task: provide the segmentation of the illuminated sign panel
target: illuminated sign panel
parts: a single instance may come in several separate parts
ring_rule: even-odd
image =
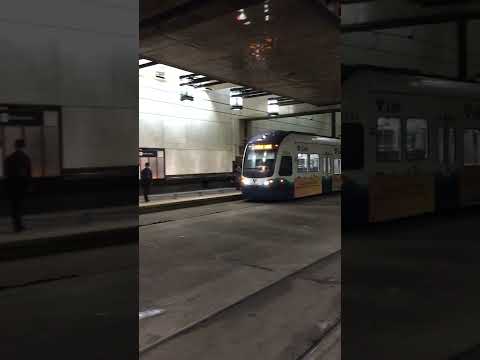
[[[273,145],[271,144],[254,144],[256,145],[251,145],[251,148],[254,150],[271,150],[273,149]]]

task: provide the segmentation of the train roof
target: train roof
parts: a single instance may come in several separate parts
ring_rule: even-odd
[[[339,139],[327,136],[324,136],[312,133],[300,132],[291,131],[275,130],[276,131],[271,131],[259,134],[252,137],[248,142],[249,143],[257,142],[266,143],[279,144],[289,135],[293,134],[319,138],[323,138],[327,139],[340,141]]]

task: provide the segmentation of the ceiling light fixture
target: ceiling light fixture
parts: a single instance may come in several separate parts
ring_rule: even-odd
[[[243,108],[243,97],[241,96],[241,92],[237,90],[230,90],[230,105],[232,110],[237,111],[242,110]]]
[[[244,10],[245,9],[239,9],[241,10],[237,10],[239,11],[239,15],[237,15],[236,19],[239,21],[243,21],[247,19],[247,16]]]
[[[193,89],[188,85],[186,84],[190,82],[190,79],[187,77],[182,77],[181,75],[180,80],[180,85],[181,89],[180,96],[180,101],[184,101],[186,100],[190,101],[194,101],[194,97],[192,91]]]
[[[139,66],[151,63],[153,61],[146,59],[142,59],[144,58],[138,60],[138,64]]]
[[[279,115],[279,107],[278,100],[276,99],[271,98],[267,100],[267,111],[270,116],[275,116]]]

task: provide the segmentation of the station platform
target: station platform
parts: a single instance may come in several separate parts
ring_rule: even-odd
[[[110,244],[120,244],[136,240],[139,236],[135,236],[138,230],[138,208],[134,206],[119,207],[62,212],[55,212],[24,216],[25,231],[18,233],[13,232],[10,217],[0,217],[0,261],[32,256],[41,256],[59,252],[106,246]]]
[[[163,194],[154,194],[149,196],[150,200],[149,202],[145,202],[143,196],[139,196],[139,201],[140,213],[144,213],[162,211],[195,206],[238,200],[243,199],[240,191],[234,188],[218,188],[216,189],[211,189]]]
[[[74,249],[101,247],[107,244],[117,244],[138,239],[138,234],[125,235],[130,231],[137,231],[139,223],[138,217],[139,213],[149,213],[180,208],[184,208],[230,201],[241,199],[241,193],[233,188],[223,188],[166,194],[150,195],[151,201],[146,204],[140,196],[138,206],[123,206],[94,209],[85,209],[73,211],[53,212],[23,216],[26,230],[20,233],[13,233],[11,219],[6,216],[0,217],[0,261],[11,258],[23,257],[26,253],[40,255]]]

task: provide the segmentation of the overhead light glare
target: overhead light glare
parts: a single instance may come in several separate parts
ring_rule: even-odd
[[[137,65],[141,66],[147,64],[152,63],[152,61],[147,59],[142,59],[144,58],[138,60],[139,64]]]
[[[279,107],[278,100],[276,99],[268,99],[267,102],[267,111],[270,116],[274,116],[279,115]]]

